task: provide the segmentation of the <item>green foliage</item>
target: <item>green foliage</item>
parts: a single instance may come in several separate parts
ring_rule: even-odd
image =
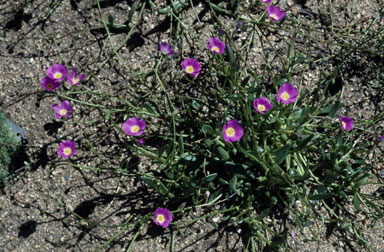
[[[0,113],[0,188],[8,184],[10,175],[10,167],[12,166],[11,161],[12,156],[16,151],[19,145],[19,141],[17,139],[15,135],[10,132],[4,113]]]
[[[274,23],[266,21],[264,8],[257,9],[257,5],[244,8],[242,1],[229,1],[228,6],[222,2],[216,5],[207,0],[204,5],[211,13],[214,29],[223,27],[223,14],[239,20],[237,8],[254,13],[264,13],[255,19],[245,19],[246,30],[252,41],[239,45],[236,40],[235,24],[229,26],[222,36],[212,29],[210,36],[219,36],[226,44],[225,55],[214,54],[207,50],[206,43],[181,21],[187,11],[194,8],[191,1],[179,0],[157,9],[152,1],[133,1],[126,24],[116,24],[113,16],[99,18],[110,39],[109,29],[128,29],[127,41],[142,15],[147,3],[159,14],[168,15],[172,18],[171,34],[174,43],[182,50],[172,58],[163,55],[156,58],[152,68],[147,72],[127,69],[132,76],[128,84],[120,89],[132,94],[128,97],[111,94],[81,86],[75,87],[83,90],[69,91],[58,96],[80,104],[89,110],[98,109],[107,125],[108,130],[115,128],[117,132],[122,133],[120,121],[135,116],[146,119],[147,125],[144,135],[150,144],[138,145],[134,137],[125,136],[129,139],[122,144],[126,149],[157,164],[156,168],[137,172],[122,163],[119,167],[111,167],[118,174],[134,176],[151,188],[169,204],[191,203],[190,208],[220,203],[220,212],[235,225],[246,224],[249,229],[249,244],[257,239],[267,247],[278,250],[286,240],[286,234],[271,230],[266,220],[280,210],[293,214],[297,225],[301,228],[314,221],[337,223],[363,244],[367,246],[359,228],[351,229],[353,221],[345,207],[347,202],[352,202],[356,213],[363,212],[376,218],[383,217],[383,212],[373,199],[361,193],[361,187],[372,179],[371,167],[367,162],[368,156],[378,145],[377,141],[368,141],[374,132],[381,131],[375,126],[383,121],[384,111],[369,120],[360,121],[355,117],[355,128],[351,131],[341,130],[339,117],[347,114],[348,107],[339,99],[343,90],[333,90],[354,54],[376,55],[382,44],[372,39],[380,33],[383,37],[383,31],[368,31],[362,36],[348,36],[338,33],[341,41],[351,39],[350,43],[340,46],[329,44],[330,55],[319,56],[314,53],[317,49],[311,45],[320,39],[310,37],[318,28],[308,25],[288,16],[283,23]],[[299,89],[298,101],[287,105],[276,102],[276,93],[280,86],[288,81]],[[241,140],[230,143],[224,141],[222,133],[223,127],[230,119],[236,119],[245,130]],[[188,57],[199,59],[203,69],[198,78],[192,78],[182,71],[179,62]],[[253,101],[260,97],[267,97],[274,107],[263,115],[253,108]],[[250,66],[251,44],[260,45],[264,59],[257,67]],[[285,31],[286,35],[282,36],[284,50],[277,50],[265,32]],[[304,75],[315,68],[319,72],[317,82],[304,84]],[[119,63],[125,66],[118,53],[125,43],[119,47],[113,48],[107,61],[117,58],[111,65]],[[309,37],[306,50],[300,45],[295,48],[294,42],[300,38],[297,30]],[[103,165],[105,156],[86,140]],[[320,216],[316,207],[322,207],[328,210],[328,217]],[[371,41],[372,46],[361,50],[364,40]],[[194,48],[183,49],[185,38]],[[154,77],[153,85],[146,86],[148,76]],[[326,70],[327,61],[332,61],[334,66]],[[271,47],[272,61],[266,46]],[[205,192],[210,192],[210,197],[206,199]],[[316,230],[311,230],[316,240]],[[374,69],[382,75],[382,69]],[[192,50],[196,55],[189,54]]]

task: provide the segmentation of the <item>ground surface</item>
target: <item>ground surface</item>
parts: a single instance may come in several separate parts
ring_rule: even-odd
[[[58,143],[70,136],[79,139],[90,137],[100,130],[100,136],[92,144],[99,145],[112,156],[116,151],[114,144],[119,135],[110,137],[100,128],[103,122],[83,132],[78,125],[64,123],[53,118],[50,105],[59,101],[54,96],[45,96],[41,99],[43,92],[40,83],[48,67],[64,58],[70,67],[76,67],[93,77],[87,81],[91,89],[102,90],[106,93],[120,90],[126,77],[131,74],[129,69],[139,69],[144,62],[147,68],[153,67],[153,59],[158,55],[157,43],[162,40],[167,41],[170,31],[164,16],[157,16],[149,9],[145,9],[143,18],[130,39],[123,46],[121,54],[128,69],[122,68],[116,69],[102,63],[110,56],[106,52],[110,45],[103,30],[96,1],[48,1],[36,0],[23,9],[21,1],[0,1],[0,27],[2,36],[0,40],[0,104],[6,107],[7,117],[27,131],[28,144],[26,160],[32,165],[21,169],[20,177],[14,186],[4,190],[0,196],[0,251],[92,251],[98,247],[102,251],[125,251],[137,232],[136,228],[128,227],[123,231],[120,225],[132,216],[146,214],[156,208],[151,202],[156,201],[156,195],[143,185],[127,177],[122,181],[107,172],[98,173],[69,166],[56,157]],[[217,225],[220,215],[181,229],[183,236],[171,229],[162,230],[149,221],[142,226],[130,251],[171,251],[171,244],[175,244],[174,251],[241,251],[244,246],[241,237],[241,228],[230,228],[223,224]],[[292,226],[293,220],[270,220],[278,225],[284,223],[296,236],[288,238],[290,251],[362,251],[360,246],[351,241],[347,243],[336,229],[329,235],[325,226],[316,227],[322,235],[323,240],[312,242],[310,233],[305,227],[303,231]],[[358,95],[365,87],[363,77],[353,76],[342,97],[357,118],[364,119],[383,109],[383,100],[372,100],[375,94],[366,89],[367,96]],[[367,0],[362,1],[345,10],[338,4],[336,19],[342,23],[344,15],[356,15],[363,25],[365,21],[374,18],[383,2]],[[304,5],[288,1],[280,1],[282,7],[288,9],[290,15],[306,19],[310,22],[321,16],[316,5],[310,1]],[[123,23],[129,10],[127,1],[101,1],[101,11],[106,19],[109,14],[115,15],[116,23]],[[383,221],[378,221],[363,237],[378,251],[384,251]],[[97,165],[97,156],[86,156],[86,150],[79,149],[78,162]],[[124,41],[127,31],[112,33],[112,43],[117,45]],[[315,72],[304,75],[309,85],[318,78]],[[85,221],[68,214],[75,212],[78,216],[101,224],[96,227]],[[76,120],[94,120],[96,115],[90,114]],[[317,1],[325,11],[329,1]],[[383,168],[374,163],[378,178]],[[107,241],[117,234],[118,238],[108,245]],[[255,65],[260,51],[255,47]],[[373,224],[362,216],[359,222]],[[246,38],[246,33],[239,33],[239,39]],[[280,34],[273,34],[278,44]],[[146,169],[145,165],[140,164],[137,169]],[[202,212],[198,212],[187,218],[193,218]],[[366,191],[374,191],[378,188],[367,188]],[[362,99],[348,99],[357,96]],[[194,21],[186,19],[186,24]]]

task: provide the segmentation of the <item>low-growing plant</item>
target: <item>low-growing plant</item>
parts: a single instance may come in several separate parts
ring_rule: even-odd
[[[254,239],[258,240],[260,245],[276,250],[286,243],[288,231],[278,232],[272,229],[268,223],[268,219],[278,213],[293,216],[295,223],[302,229],[307,225],[318,241],[318,232],[311,227],[311,222],[336,222],[360,243],[370,247],[361,234],[361,229],[346,212],[345,204],[353,204],[356,212],[362,212],[375,218],[381,218],[384,214],[375,199],[361,192],[361,187],[369,183],[373,176],[367,160],[373,149],[377,147],[378,141],[368,142],[374,132],[378,131],[375,124],[383,121],[383,112],[368,120],[361,120],[350,115],[338,93],[331,95],[329,90],[342,68],[343,62],[336,66],[333,72],[323,71],[320,64],[336,56],[318,57],[294,49],[294,40],[298,34],[293,31],[298,22],[295,18],[286,17],[286,13],[277,6],[268,6],[256,19],[235,20],[232,26],[224,28],[219,14],[229,14],[237,5],[237,1],[232,1],[228,7],[207,2],[216,31],[211,31],[210,37],[198,38],[179,18],[186,8],[194,8],[192,2],[179,1],[157,11],[162,14],[167,14],[176,20],[174,44],[183,47],[178,41],[188,36],[194,43],[193,54],[178,50],[163,41],[159,45],[159,55],[153,64],[155,68],[134,74],[123,89],[133,91],[131,96],[107,94],[89,88],[79,81],[87,82],[84,74],[75,80],[64,65],[56,64],[49,68],[41,84],[43,88],[57,95],[62,101],[61,105],[54,104],[52,115],[57,118],[70,116],[78,112],[69,104],[78,103],[90,110],[94,108],[101,112],[108,128],[129,139],[121,145],[136,155],[147,158],[157,165],[157,169],[145,170],[141,172],[131,170],[123,164],[113,168],[118,175],[132,174],[157,192],[169,206],[155,212],[154,223],[165,227],[192,223],[174,218],[171,214],[184,210],[180,209],[169,212],[168,208],[182,202],[190,203],[191,208],[221,205],[215,213],[224,213],[224,220],[230,220],[233,225],[245,225],[247,229],[246,249],[254,248]],[[293,36],[286,44],[286,55],[280,55],[264,32],[283,28]],[[270,61],[266,48],[262,47],[264,62],[255,69],[248,61],[251,43],[270,45],[278,61]],[[248,26],[254,41],[239,47],[235,42],[235,29],[244,25]],[[58,156],[71,159],[71,155],[76,155],[75,142],[69,139],[59,145]],[[317,64],[320,68],[319,79],[314,83],[306,83],[303,76]],[[109,38],[109,28],[119,29],[119,25],[100,17]],[[60,92],[60,83],[65,77],[74,90]],[[135,1],[134,8],[142,15],[146,2]],[[98,153],[89,141],[85,141],[98,158],[103,159],[102,153]],[[147,76],[154,76],[153,86],[145,86]],[[113,47],[112,55],[116,55],[120,63],[119,49]],[[327,210],[326,217],[318,212],[319,206]],[[141,225],[151,218],[147,216],[140,219]],[[354,46],[363,46],[359,39],[357,44],[351,46],[356,53]],[[98,97],[99,103],[93,102],[91,97]],[[342,49],[345,60],[350,56]],[[128,22],[132,21],[134,14],[130,13]],[[311,34],[313,27],[304,27]],[[87,166],[76,164],[71,165],[82,168]]]

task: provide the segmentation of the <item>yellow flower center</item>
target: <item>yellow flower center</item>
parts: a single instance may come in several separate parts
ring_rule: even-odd
[[[74,84],[77,84],[79,82],[79,78],[75,77],[77,78],[73,78],[72,80]]]
[[[136,125],[131,128],[131,132],[136,133],[141,129]]]
[[[280,19],[274,14],[270,14],[270,17],[275,20],[276,20]]]
[[[59,113],[59,114],[63,116],[67,114],[67,110],[63,109],[61,109]]]
[[[220,49],[216,46],[213,46],[211,50],[214,52],[215,52],[219,53]]]
[[[230,127],[226,129],[226,135],[230,137],[234,136],[235,132],[234,128]]]
[[[48,83],[47,85],[46,83],[46,88],[50,90],[54,88],[54,85],[50,83]]]
[[[346,124],[343,120],[342,123],[343,128],[346,128]]]
[[[190,74],[194,72],[194,68],[191,66],[187,66],[186,68],[186,72]]]
[[[162,223],[166,220],[165,219],[164,215],[160,214],[159,214],[156,219],[158,221],[156,222]]]
[[[56,79],[60,79],[62,77],[62,73],[58,72],[57,71],[54,75],[55,80]]]
[[[281,94],[281,98],[284,100],[288,100],[290,97],[288,93],[286,92],[284,92]]]
[[[263,112],[264,110],[265,112],[265,106],[260,104],[258,106],[259,111]]]
[[[71,154],[72,153],[72,149],[68,147],[66,149],[65,147],[63,153],[67,156]]]

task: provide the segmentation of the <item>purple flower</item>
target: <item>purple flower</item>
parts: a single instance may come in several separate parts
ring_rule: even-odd
[[[139,145],[143,145],[145,141],[144,138],[140,138],[137,143]]]
[[[382,23],[384,24],[384,16],[382,19]]]
[[[215,54],[223,54],[225,50],[226,46],[224,42],[220,41],[220,39],[216,37],[213,37],[209,39],[209,44],[207,46],[210,51]]]
[[[237,120],[233,119],[231,120],[229,120],[227,124],[224,125],[223,128],[222,132],[224,140],[230,143],[233,141],[239,141],[242,137],[244,132],[242,126],[240,126]]]
[[[183,60],[181,64],[184,72],[185,72],[189,74],[193,77],[197,77],[201,69],[201,65],[200,64],[196,59],[192,58],[188,58],[184,60]]]
[[[146,126],[144,119],[139,120],[135,117],[132,117],[124,122],[122,126],[122,128],[126,134],[134,136],[138,136],[142,134],[143,132],[143,130]]]
[[[64,80],[65,77],[68,72],[67,68],[64,65],[60,64],[54,64],[54,65],[48,68],[46,72],[46,73],[48,77],[57,81],[61,81]]]
[[[340,117],[340,127],[343,129],[348,131],[352,129],[353,127],[353,119],[349,117],[345,117],[344,116]]]
[[[269,6],[266,8],[268,13],[269,18],[273,21],[279,21],[285,17],[286,13],[283,11],[281,11],[279,6]]]
[[[44,77],[41,83],[41,86],[45,89],[49,91],[52,91],[60,87],[60,86],[59,82],[46,76],[47,77]]]
[[[52,105],[52,109],[56,112],[55,117],[58,118],[63,117],[61,116],[70,117],[71,115],[70,111],[74,110],[73,109],[71,105],[70,107],[69,101],[65,100],[59,105],[60,104],[54,104]]]
[[[159,49],[162,53],[166,55],[171,56],[175,54],[174,50],[173,50],[171,45],[165,42],[160,42],[158,45]]]
[[[210,196],[210,192],[208,191],[206,191],[205,195],[208,200]]]
[[[277,98],[277,102],[282,102],[285,104],[289,104],[294,102],[297,100],[298,90],[297,88],[292,85],[288,83],[284,83],[279,89],[278,91]]]
[[[254,105],[254,109],[260,113],[264,114],[266,112],[264,111],[269,111],[272,107],[272,105],[270,101],[266,98],[262,97],[255,99],[253,105]]]
[[[240,20],[240,22],[239,20],[236,24],[237,27],[242,27],[244,24],[244,22]]]
[[[153,221],[158,225],[162,226],[163,228],[167,228],[169,224],[172,220],[172,216],[170,212],[167,208],[158,208],[155,212]]]
[[[69,157],[75,154],[76,152],[75,146],[76,146],[75,142],[74,142],[70,140],[62,142],[61,141],[59,148],[57,152],[58,156],[65,158]]]
[[[225,31],[223,27],[221,27],[218,29],[218,33],[222,34],[220,35],[225,35]]]
[[[267,4],[271,4],[272,0],[260,0],[261,2],[262,3]]]
[[[295,234],[294,231],[291,231],[290,234],[293,239],[295,238]]]
[[[73,69],[73,73],[71,74],[68,72],[66,75],[67,79],[70,83],[71,85],[75,85],[80,84],[81,80],[83,80],[86,76],[86,74],[81,74],[79,77],[77,74],[77,69],[75,69],[77,68]]]
[[[379,136],[378,139],[380,142],[384,141],[384,136]]]

